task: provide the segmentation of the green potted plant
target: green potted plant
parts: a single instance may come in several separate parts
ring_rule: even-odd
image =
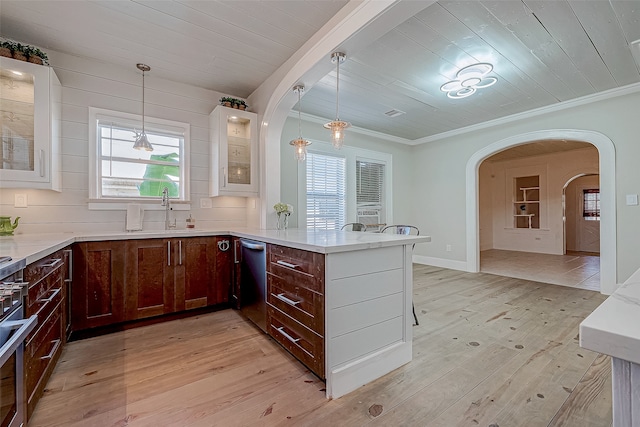
[[[233,98],[229,97],[221,97],[220,100],[221,105],[228,107],[232,107],[233,105]]]
[[[22,51],[28,56],[28,61],[36,64],[41,65],[45,64],[48,65],[48,59],[47,54],[40,50],[39,48],[27,45]]]
[[[241,110],[246,110],[247,106],[246,102],[243,100],[235,100],[237,101],[236,104],[238,106],[237,108]]]
[[[13,46],[12,51],[14,59],[22,61],[27,61],[27,55],[25,52],[25,48],[26,50],[27,46],[17,42],[13,44]]]
[[[13,43],[5,40],[0,43],[0,56],[2,56],[12,58],[13,52],[12,54]]]

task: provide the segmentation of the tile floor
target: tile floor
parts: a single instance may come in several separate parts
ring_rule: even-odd
[[[600,291],[600,258],[596,254],[578,253],[570,253],[566,255],[556,255],[491,249],[480,252],[480,268],[481,272],[522,279],[526,279],[540,282],[596,291]]]

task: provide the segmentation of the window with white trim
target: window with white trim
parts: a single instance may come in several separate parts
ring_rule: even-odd
[[[164,187],[168,188],[170,197],[180,201],[188,201],[189,167],[187,157],[189,142],[189,124],[145,117],[145,132],[154,151],[135,150],[133,146],[135,139],[141,130],[141,120],[136,116],[119,112],[90,108],[91,154],[92,165],[90,199],[117,201],[133,201],[156,200],[161,197]]]
[[[345,223],[346,211],[346,191],[345,187],[346,177],[345,158],[318,153],[309,152],[307,156],[306,163],[306,225],[308,229],[338,229]]]

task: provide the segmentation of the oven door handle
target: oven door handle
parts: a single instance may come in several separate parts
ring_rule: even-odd
[[[14,321],[8,320],[2,322],[2,328],[17,329],[17,330],[11,337],[0,349],[0,366],[4,365],[8,359],[12,356],[18,347],[23,344],[27,336],[35,327],[37,323],[37,315],[33,315],[27,319]]]

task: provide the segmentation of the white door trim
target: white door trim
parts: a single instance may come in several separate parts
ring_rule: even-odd
[[[487,158],[492,155],[509,148],[535,141],[546,140],[568,140],[586,142],[593,145],[598,149],[599,155],[600,188],[605,190],[601,195],[601,224],[600,232],[601,250],[600,265],[601,271],[600,275],[601,279],[600,289],[603,294],[612,294],[617,287],[617,274],[616,269],[617,257],[616,248],[615,147],[613,143],[607,136],[594,131],[567,129],[552,129],[540,131],[530,132],[506,138],[491,144],[474,153],[468,161],[466,168],[466,184],[467,192],[466,215],[466,230],[467,272],[479,272],[479,211],[478,188],[478,172],[480,164]]]

